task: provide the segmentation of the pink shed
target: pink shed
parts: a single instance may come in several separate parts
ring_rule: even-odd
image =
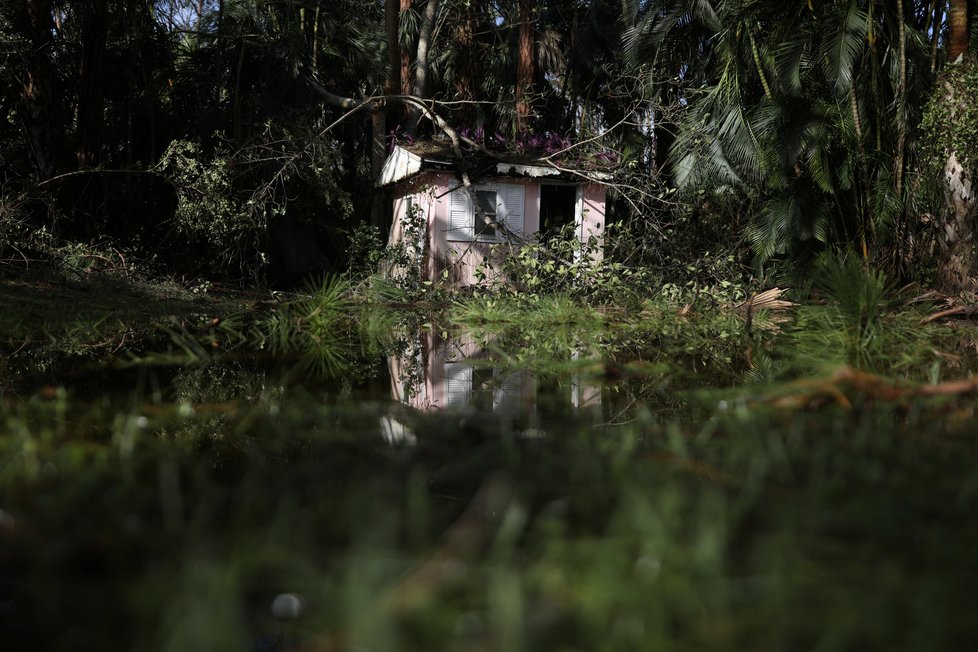
[[[600,260],[605,221],[605,173],[593,172],[585,177],[570,175],[546,163],[495,158],[470,165],[471,192],[462,188],[455,158],[449,147],[436,143],[428,142],[407,146],[396,146],[386,162],[376,185],[392,189],[393,220],[387,244],[402,244],[415,253],[426,278],[465,286],[479,284],[476,269],[481,268],[488,279],[499,273],[499,261],[521,243],[537,239],[541,235],[571,224],[579,242],[591,244],[591,260]],[[494,216],[494,221],[480,220],[480,215]]]

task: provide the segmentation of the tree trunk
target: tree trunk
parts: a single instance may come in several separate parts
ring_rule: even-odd
[[[943,290],[953,293],[975,289],[975,281],[971,275],[974,264],[974,256],[972,248],[972,234],[974,227],[975,201],[972,184],[974,169],[965,168],[958,158],[958,152],[948,151],[944,171],[945,215],[938,232],[938,281]],[[949,28],[948,60],[953,64],[963,59],[958,65],[967,66],[972,65],[967,56],[968,46],[968,0],[950,0],[947,13]],[[961,110],[975,101],[963,84],[953,84],[945,81],[938,89],[947,105]]]
[[[470,5],[463,10],[464,14],[460,19],[455,36],[457,55],[455,82],[457,97],[461,100],[469,100],[473,98],[472,89],[473,75],[472,71],[473,65],[474,23]]]
[[[900,42],[898,47],[899,65],[899,74],[896,106],[897,150],[895,155],[894,168],[896,194],[902,201],[905,152],[905,147],[908,127],[906,118],[907,104],[907,71],[906,30],[903,0],[897,0],[898,37]]]
[[[25,127],[29,138],[35,170],[40,178],[49,178],[60,165],[62,146],[64,139],[60,132],[64,123],[59,118],[54,89],[54,74],[50,56],[54,50],[52,0],[28,0],[25,14],[20,16],[25,21],[21,26],[30,43],[26,74],[22,90],[22,96],[25,106],[24,117]]]
[[[401,56],[398,37],[399,27],[400,0],[385,0],[385,21],[387,48],[387,77],[385,81],[385,95],[397,95],[401,93],[402,82],[401,77]],[[394,130],[400,121],[400,107],[390,104],[387,108],[387,114],[385,120],[385,129]]]
[[[930,71],[932,76],[936,73],[938,48],[940,41],[941,28],[943,23],[944,13],[943,15],[944,0],[935,0],[934,5],[934,19],[932,23],[931,34],[931,40]]]
[[[948,61],[953,63],[960,56],[966,53],[968,49],[968,0],[949,0],[948,18],[949,30]]]
[[[389,95],[394,95],[401,92],[401,56],[398,37],[399,25],[400,0],[385,0],[385,20],[387,47],[388,73],[384,92]]]
[[[423,98],[427,90],[427,76],[429,65],[428,54],[438,11],[439,0],[428,0],[419,34],[416,59],[415,83],[414,84],[413,93],[416,97]],[[407,132],[410,136],[415,134],[421,114],[419,110],[412,106],[409,110]]]
[[[976,286],[972,273],[975,261],[972,244],[976,206],[973,183],[974,163],[966,167],[958,157],[958,152],[951,149],[946,152],[947,157],[943,172],[945,203],[945,214],[938,231],[938,281],[941,288],[948,293],[958,293],[964,290],[974,290]],[[949,78],[945,77],[936,90],[943,95],[943,102],[950,108],[952,114],[964,112],[965,108],[978,100],[967,88],[964,80],[968,75],[956,75]],[[973,65],[968,60],[953,67]],[[950,126],[951,130],[969,127]]]
[[[519,32],[516,87],[516,126],[517,134],[522,135],[529,131],[532,111],[531,100],[534,78],[534,44],[532,15],[533,11],[533,0],[520,0],[519,11]]]
[[[972,234],[974,227],[974,203],[971,172],[962,166],[953,152],[948,159],[944,169],[946,212],[945,219],[938,233],[939,257],[938,281],[941,287],[945,292],[954,293],[975,289],[975,282],[971,275],[974,263],[972,248]]]
[[[400,44],[400,60],[401,70],[400,74],[401,84],[401,93],[405,95],[410,95],[412,86],[411,81],[411,56],[406,44]],[[400,10],[401,14],[411,10],[412,0],[400,0]]]
[[[372,137],[371,142],[371,163],[372,179],[376,180],[380,173],[387,157],[385,108],[379,103],[374,103],[371,108]],[[385,226],[387,213],[389,207],[386,198],[386,193],[375,190],[371,210],[371,224],[381,230]]]
[[[99,162],[104,118],[105,97],[103,72],[107,33],[107,12],[104,0],[90,0],[82,5],[82,50],[78,76],[79,86],[78,111],[77,110],[76,156],[79,168],[88,168],[96,166]]]

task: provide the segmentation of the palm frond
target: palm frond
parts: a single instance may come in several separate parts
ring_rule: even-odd
[[[821,45],[820,54],[826,78],[834,86],[836,94],[841,97],[848,93],[855,79],[856,64],[864,50],[867,40],[869,22],[867,13],[859,7],[859,3],[853,0],[849,5],[842,20],[835,24],[825,36]]]

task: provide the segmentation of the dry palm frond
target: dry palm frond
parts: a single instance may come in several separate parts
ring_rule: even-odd
[[[737,306],[737,310],[744,310],[751,313],[761,310],[781,311],[788,310],[796,306],[798,304],[779,298],[789,289],[783,289],[775,287],[755,294]]]
[[[912,400],[930,397],[967,397],[978,393],[978,377],[926,385],[919,385],[907,382],[893,381],[887,378],[846,366],[838,369],[826,378],[797,381],[786,386],[788,392],[763,399],[766,404],[779,408],[798,409],[812,409],[833,405],[848,409],[852,408],[856,396],[868,401],[890,403],[905,403]],[[954,402],[944,406],[945,409],[958,407]]]
[[[957,317],[965,319],[970,318],[978,314],[978,305],[975,305],[974,297],[968,297],[961,296],[957,297],[948,297],[943,301],[941,305],[936,306],[938,310],[919,321],[922,326],[940,320],[952,317]]]

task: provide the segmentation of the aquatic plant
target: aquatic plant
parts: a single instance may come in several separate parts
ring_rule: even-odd
[[[260,321],[254,331],[254,338],[260,348],[266,347],[275,354],[300,354],[308,366],[322,374],[329,375],[341,370],[349,355],[349,342],[344,337],[345,323],[349,318],[351,304],[349,283],[340,277],[325,277],[307,284],[305,293],[293,298],[278,306]]]

